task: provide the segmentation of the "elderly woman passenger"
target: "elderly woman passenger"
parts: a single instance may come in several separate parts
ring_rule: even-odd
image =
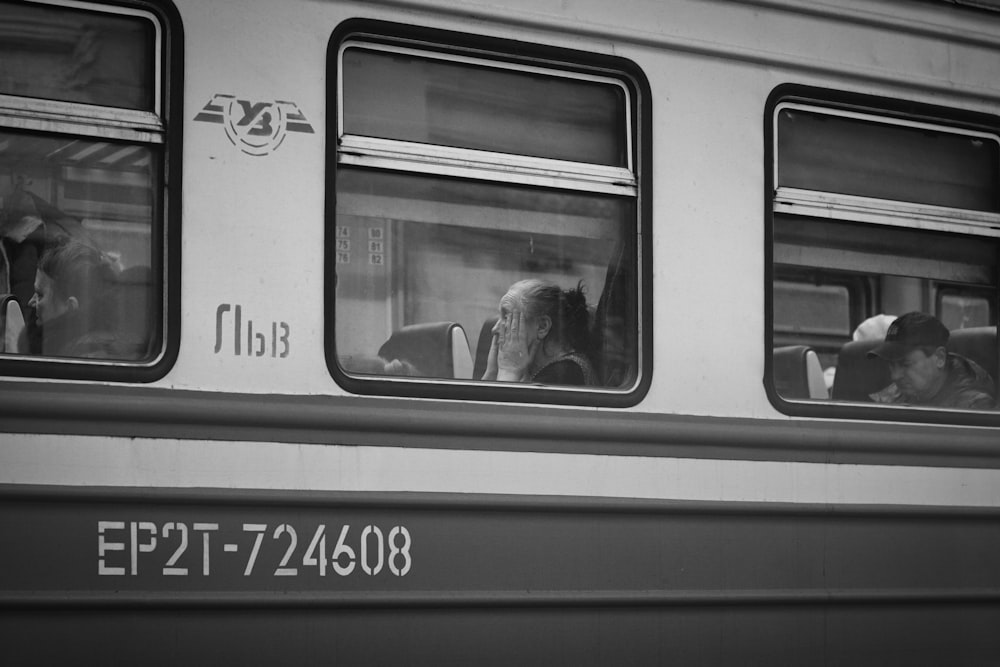
[[[539,383],[561,385],[592,385],[596,383],[596,377],[587,354],[589,347],[589,314],[582,286],[565,291],[555,284],[536,279],[529,279],[516,282],[499,301],[499,318],[493,329],[493,339],[483,380]]]

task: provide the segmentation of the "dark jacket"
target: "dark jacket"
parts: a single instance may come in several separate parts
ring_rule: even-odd
[[[950,352],[947,357],[947,377],[943,386],[932,399],[918,404],[924,406],[946,408],[991,410],[996,407],[994,383],[989,373],[971,359]],[[914,403],[900,393],[894,382],[882,390],[871,395],[872,400],[879,403],[900,404]]]
[[[537,383],[561,385],[582,386],[594,385],[596,378],[591,364],[587,357],[575,352],[564,355],[550,362],[533,373],[530,380]]]

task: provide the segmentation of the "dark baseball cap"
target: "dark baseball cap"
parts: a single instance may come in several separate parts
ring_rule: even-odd
[[[885,336],[884,341],[867,353],[868,358],[880,357],[887,360],[892,360],[902,358],[912,349],[918,347],[940,347],[946,345],[950,336],[950,332],[944,324],[934,317],[920,312],[911,312],[898,317],[889,327]]]

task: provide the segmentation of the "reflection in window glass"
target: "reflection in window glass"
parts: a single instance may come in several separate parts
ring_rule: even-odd
[[[850,292],[845,284],[820,284],[783,280],[775,280],[773,292],[774,324],[774,346],[797,345],[808,345],[814,352],[825,370],[836,364],[836,352],[845,339],[850,336],[852,305]]]
[[[343,57],[344,132],[348,134],[606,165],[627,166],[624,92],[620,86],[514,70],[493,68],[403,54],[349,47]]]
[[[512,284],[524,278],[544,280],[569,290],[582,282],[587,300],[589,349],[585,350],[595,372],[618,387],[630,379],[623,365],[634,356],[634,343],[625,350],[626,321],[601,322],[605,329],[596,332],[595,320],[609,271],[629,242],[631,202],[621,198],[359,170],[343,168],[338,172],[337,245],[337,347],[341,363],[348,371],[383,372],[384,368],[371,364],[395,331],[426,323],[456,323],[465,334],[468,345],[443,359],[417,347],[427,342],[420,337],[410,350],[392,345],[409,367],[396,367],[394,374],[481,379],[486,369],[501,299]],[[625,303],[615,309],[627,313],[634,305]],[[623,285],[614,295],[620,299],[628,287]],[[617,340],[607,333],[615,325]],[[467,355],[472,364],[460,363]]]
[[[850,333],[850,319],[849,296],[847,287],[839,285],[815,285],[776,280],[774,287],[774,323],[776,331],[824,335],[836,335],[845,336]]]
[[[5,94],[133,109],[152,110],[154,93],[152,85],[154,33],[151,21],[129,16],[116,16],[54,7],[0,2],[0,94]]]
[[[991,323],[990,312],[991,314],[990,300],[982,296],[948,292],[940,295],[940,318],[950,330],[987,326]]]
[[[797,107],[778,112],[778,186],[992,212],[1000,211],[1000,193],[996,185],[1000,176],[1000,146],[996,138],[873,121],[869,119],[812,112]]]
[[[158,346],[158,286],[153,269],[156,246],[152,232],[155,209],[157,151],[146,146],[0,131],[0,294],[13,294],[21,306],[24,329],[6,345],[5,353],[63,357],[135,360],[147,359]]]

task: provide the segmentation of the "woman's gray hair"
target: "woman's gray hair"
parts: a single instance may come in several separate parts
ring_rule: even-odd
[[[538,279],[526,279],[517,282],[509,289],[520,297],[522,308],[527,316],[534,319],[543,316],[548,316],[552,322],[552,329],[549,335],[554,339],[568,344],[576,350],[583,353],[589,353],[590,341],[590,314],[586,301],[585,290],[581,280],[574,289],[564,290],[555,283]]]

